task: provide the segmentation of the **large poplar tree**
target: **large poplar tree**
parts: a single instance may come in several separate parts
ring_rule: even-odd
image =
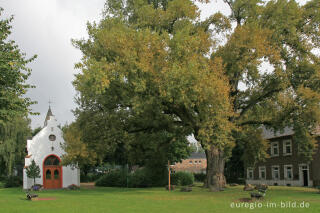
[[[207,176],[206,185],[213,191],[221,189],[225,185],[224,165],[235,142],[245,144],[246,150],[244,157],[252,163],[265,157],[267,147],[261,135],[261,126],[280,130],[287,125],[295,130],[296,141],[300,143],[300,148],[306,157],[311,157],[313,142],[310,132],[320,120],[319,69],[319,58],[313,51],[319,44],[319,25],[320,21],[319,2],[314,0],[301,7],[294,1],[281,0],[266,2],[255,0],[225,0],[233,13],[227,18],[220,13],[213,14],[206,21],[199,21],[199,11],[194,2],[187,0],[160,1],[152,0],[111,0],[106,2],[105,15],[99,24],[88,24],[89,39],[74,41],[75,46],[83,52],[83,60],[77,66],[81,71],[76,77],[74,85],[79,94],[78,100],[79,106],[76,114],[83,125],[89,127],[94,135],[87,133],[91,138],[83,141],[102,155],[109,146],[123,141],[129,149],[145,151],[137,148],[150,141],[157,141],[164,144],[174,144],[185,140],[187,135],[193,134],[205,150],[207,158]],[[265,73],[261,68],[262,63],[269,64],[270,69]],[[220,44],[217,38],[225,37],[225,42]],[[240,89],[240,83],[246,86]]]

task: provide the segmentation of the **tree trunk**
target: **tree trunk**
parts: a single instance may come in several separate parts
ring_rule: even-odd
[[[209,188],[210,191],[220,191],[225,187],[226,181],[224,174],[224,170],[225,162],[224,155],[223,151],[222,151],[215,147],[211,146],[210,150],[206,150],[207,166],[207,170],[206,168],[207,175],[205,183],[205,187]]]

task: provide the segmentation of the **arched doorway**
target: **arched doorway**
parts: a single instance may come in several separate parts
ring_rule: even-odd
[[[46,157],[43,163],[43,184],[44,188],[49,189],[63,188],[62,187],[62,168],[60,164],[61,161],[60,158],[55,155],[50,155]]]

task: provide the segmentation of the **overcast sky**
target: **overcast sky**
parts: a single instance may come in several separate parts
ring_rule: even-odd
[[[71,42],[71,38],[80,38],[87,37],[86,26],[87,21],[99,21],[101,18],[101,13],[104,6],[105,0],[6,0],[0,0],[0,7],[4,7],[4,16],[14,15],[12,34],[9,38],[17,42],[21,50],[26,53],[29,57],[35,54],[39,55],[35,61],[28,65],[32,70],[32,74],[29,81],[37,87],[29,90],[27,96],[39,103],[32,106],[32,110],[41,114],[38,116],[30,116],[32,128],[43,126],[43,122],[47,111],[49,98],[52,102],[51,107],[53,113],[61,124],[69,123],[73,121],[74,117],[71,111],[77,106],[74,102],[75,91],[71,83],[74,78],[74,74],[78,72],[74,68],[74,64],[80,61],[81,56],[81,52],[72,46]],[[221,0],[207,5],[202,5],[202,17],[207,16],[215,10],[221,10],[227,13],[228,9]]]
[[[53,113],[61,124],[69,123],[73,121],[74,117],[71,111],[77,106],[74,102],[75,91],[71,83],[74,78],[74,74],[78,72],[74,68],[74,64],[80,61],[81,56],[81,52],[71,45],[71,38],[77,39],[87,37],[86,26],[86,22],[99,21],[105,0],[5,0],[0,0],[0,7],[4,7],[4,16],[14,15],[12,34],[10,38],[16,42],[21,50],[26,53],[29,57],[35,54],[39,55],[35,61],[28,65],[32,70],[32,74],[29,81],[37,87],[29,90],[27,96],[39,103],[32,106],[32,110],[41,114],[38,116],[30,116],[32,129],[43,125],[48,106],[49,97],[52,102],[51,107]],[[227,15],[230,12],[227,6],[223,2],[223,0],[214,0],[209,4],[204,4],[200,5],[202,18],[207,17],[216,11],[220,11]]]

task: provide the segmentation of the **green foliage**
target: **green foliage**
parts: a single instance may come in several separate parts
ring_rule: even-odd
[[[6,188],[17,187],[23,186],[22,185],[23,182],[21,177],[15,176],[9,176],[5,179],[4,183],[4,187]]]
[[[206,177],[206,174],[204,173],[194,173],[194,178],[196,182],[204,182]]]
[[[96,153],[89,149],[88,148],[87,144],[83,143],[82,141],[83,135],[83,131],[80,130],[79,125],[76,124],[78,123],[73,123],[70,125],[66,125],[62,128],[63,132],[63,137],[65,141],[63,148],[67,154],[66,154],[62,156],[62,164],[65,165],[73,165],[79,167],[83,177],[88,179],[87,174],[91,168],[92,168],[96,161]]]
[[[25,156],[25,152],[26,142],[27,138],[29,137],[31,133],[30,124],[30,120],[26,118],[22,117],[15,117],[5,122],[0,122],[0,167],[1,175],[5,175],[12,176],[14,169],[17,165],[21,165]]]
[[[223,171],[225,160],[230,157],[235,142],[244,148],[242,159],[248,164],[254,164],[266,157],[267,144],[260,134],[261,125],[278,131],[287,126],[294,129],[304,156],[310,159],[314,146],[314,140],[310,133],[315,126],[320,123],[320,61],[314,50],[320,47],[319,36],[320,13],[318,0],[313,0],[301,6],[294,0],[278,0],[265,2],[258,0],[225,0],[229,5],[232,13],[230,17],[225,17],[220,13],[214,14],[202,23],[199,18],[199,11],[192,0],[178,0],[166,1],[163,6],[159,1],[123,0],[121,1],[108,1],[103,19],[97,24],[88,24],[89,39],[73,41],[74,45],[83,52],[82,61],[75,66],[81,70],[73,83],[79,95],[77,100],[79,107],[75,112],[80,129],[84,131],[82,141],[86,146],[97,154],[97,158],[102,162],[108,155],[122,164],[143,165],[159,153],[159,159],[154,160],[165,166],[167,159],[174,163],[186,156],[186,136],[193,134],[206,152],[208,160],[208,184],[223,184]],[[264,62],[272,68],[267,73],[262,69]],[[224,43],[219,43],[215,38],[220,35],[224,37]]]
[[[34,160],[33,159],[31,163],[26,169],[26,173],[28,178],[30,178],[34,179],[34,183],[35,185],[35,180],[36,178],[40,178],[41,177],[40,174],[40,167],[36,164]]]
[[[96,186],[100,186],[117,187],[126,187],[127,185],[127,172],[124,170],[112,170],[98,179],[95,183]]]
[[[98,180],[102,175],[103,177],[103,173],[87,173],[89,174],[84,175],[86,174],[81,174],[80,177],[80,182],[94,182]]]
[[[17,164],[21,164],[24,156],[24,150],[26,138],[30,135],[29,121],[26,117],[30,111],[29,106],[34,103],[30,99],[25,96],[28,89],[34,87],[26,82],[31,74],[31,70],[25,66],[36,58],[36,55],[28,59],[25,58],[25,53],[22,53],[14,41],[8,39],[11,33],[13,15],[8,18],[3,18],[3,10],[0,6],[0,86],[0,163],[1,175],[13,175],[13,170]]]
[[[28,59],[25,58],[25,53],[22,53],[19,48],[14,41],[7,39],[11,33],[12,26],[10,25],[14,17],[12,16],[6,19],[2,19],[3,10],[1,7],[0,9],[0,64],[1,69],[0,74],[0,99],[1,97],[0,106],[0,122],[6,121],[11,119],[17,116],[26,116],[30,111],[29,106],[34,103],[30,99],[25,97],[26,91],[33,86],[26,83],[27,80],[31,73],[31,69],[27,68],[26,65],[34,60],[37,56],[34,56]]]
[[[77,123],[82,132],[82,142],[97,154],[98,161],[114,161],[118,164],[123,164],[147,166],[151,160],[154,168],[160,167],[159,173],[164,176],[164,167],[168,161],[176,162],[188,156],[189,152],[187,137],[193,133],[205,149],[214,144],[227,153],[226,147],[231,147],[233,142],[230,132],[233,126],[229,121],[229,116],[232,114],[229,101],[227,80],[222,72],[223,68],[220,59],[210,61],[208,57],[211,48],[214,42],[209,31],[199,24],[199,12],[193,1],[179,0],[167,1],[166,7],[146,1],[111,1],[107,3],[106,14],[99,24],[88,24],[89,39],[73,41],[74,45],[82,51],[84,56],[81,62],[75,66],[81,70],[73,83],[80,96],[77,100],[79,107],[75,112]],[[224,16],[218,16],[212,22],[222,24],[218,21]]]
[[[192,185],[194,181],[194,174],[189,172],[186,172],[180,171],[171,175],[171,181],[172,185],[176,185],[183,186]]]
[[[99,178],[95,183],[96,186],[120,187],[138,188],[151,187],[159,186],[163,186],[168,183],[167,182],[167,176],[163,175],[158,168],[158,172],[155,168],[151,169],[146,167],[144,168],[140,168],[133,172],[128,171],[125,169],[115,169],[110,171]]]
[[[226,0],[232,12],[230,21],[235,27],[233,31],[223,31],[228,35],[226,43],[221,45],[217,50],[212,53],[211,58],[223,58],[224,72],[228,76],[230,88],[230,96],[233,101],[233,108],[238,114],[232,118],[239,130],[234,132],[233,137],[244,149],[244,154],[242,158],[246,164],[253,164],[265,158],[267,147],[262,139],[258,135],[258,129],[263,125],[274,130],[281,130],[287,126],[294,129],[296,140],[301,146],[303,156],[310,160],[314,147],[314,139],[310,134],[320,122],[320,90],[319,59],[314,50],[320,47],[319,38],[320,11],[319,1],[312,0],[301,6],[296,1],[282,0],[268,1],[263,4],[259,1],[236,0],[232,1]],[[270,71],[264,72],[263,62],[269,64]],[[246,88],[239,87],[240,84],[245,84]]]
[[[142,168],[140,169],[139,169],[129,175],[128,186],[134,188],[141,188],[155,186],[155,184],[152,184],[152,178],[150,177],[150,173],[146,168]]]

